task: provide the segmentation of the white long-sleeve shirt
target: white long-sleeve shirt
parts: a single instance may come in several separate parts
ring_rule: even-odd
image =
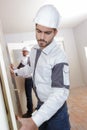
[[[58,45],[54,40],[52,43],[47,46],[47,47],[43,49],[39,58],[37,62],[36,68],[35,71],[35,76],[34,81],[36,88],[36,92],[40,100],[40,101],[44,102],[40,109],[35,112],[34,113],[32,116],[33,121],[35,122],[37,126],[39,126],[47,120],[49,120],[62,106],[67,99],[69,94],[69,68],[67,59],[65,54],[64,51],[62,51]],[[35,45],[31,51],[30,58],[31,66],[30,68],[27,64],[24,68],[20,68],[22,69],[15,71],[17,72],[19,76],[27,77],[32,71],[32,73],[34,72],[34,68],[36,53],[37,49],[39,49],[39,47],[37,44],[36,47]]]
[[[21,62],[24,66],[28,64],[29,56],[30,55],[25,55],[27,56],[23,56]]]

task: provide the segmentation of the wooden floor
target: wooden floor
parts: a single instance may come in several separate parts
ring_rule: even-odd
[[[68,101],[69,114],[70,116],[71,130],[87,130],[87,87],[80,87],[76,88],[72,88],[70,91],[70,95]]]

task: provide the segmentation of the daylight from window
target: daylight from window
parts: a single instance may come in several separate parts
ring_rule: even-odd
[[[85,51],[86,59],[87,57],[87,47],[84,47]]]

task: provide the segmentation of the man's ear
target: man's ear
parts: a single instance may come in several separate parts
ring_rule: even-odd
[[[55,35],[59,32],[57,31],[59,30],[55,29]]]

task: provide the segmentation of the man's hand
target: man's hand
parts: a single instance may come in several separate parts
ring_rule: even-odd
[[[23,118],[17,117],[17,119],[21,124],[22,125],[20,129],[21,130],[38,130],[38,128],[32,119],[33,118]]]
[[[14,65],[12,64],[10,64],[11,69],[14,69]]]
[[[14,73],[14,68],[13,70],[10,66],[10,72],[12,75],[16,75]]]

